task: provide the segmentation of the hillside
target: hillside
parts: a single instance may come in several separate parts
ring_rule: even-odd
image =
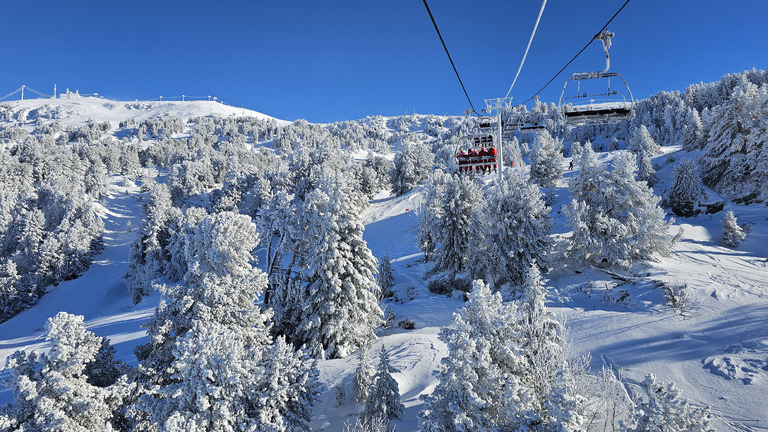
[[[761,396],[768,393],[768,209],[763,202],[740,204],[709,190],[711,200],[722,199],[737,215],[747,234],[744,243],[732,249],[721,243],[723,211],[689,218],[676,217],[671,231],[684,230],[669,256],[635,263],[628,269],[601,269],[562,259],[563,245],[549,251],[555,264],[547,277],[549,290],[547,306],[565,322],[578,352],[591,354],[590,370],[597,375],[604,365],[622,372],[628,387],[636,386],[650,372],[663,381],[673,381],[695,406],[710,406],[715,430],[768,430],[768,406]],[[138,363],[133,349],[149,340],[142,326],[154,314],[161,295],[154,291],[133,305],[132,293],[122,278],[129,269],[130,249],[145,220],[142,207],[151,199],[144,176],[110,175],[106,195],[95,201],[95,212],[104,222],[103,249],[94,256],[91,266],[77,278],[51,284],[36,304],[0,324],[0,365],[17,350],[46,350],[48,345],[41,337],[46,320],[61,310],[84,316],[87,329],[110,340],[118,358],[135,367]],[[418,414],[424,404],[419,396],[431,393],[437,383],[434,373],[448,350],[437,334],[464,304],[462,292],[448,297],[429,292],[425,276],[431,267],[414,242],[419,220],[418,211],[427,189],[421,184],[402,196],[392,196],[387,189],[377,191],[360,218],[365,225],[364,238],[374,257],[389,256],[394,267],[395,297],[384,301],[383,307],[392,317],[388,328],[378,330],[372,353],[384,346],[390,351],[405,412],[404,420],[393,420],[392,425],[402,431],[418,430]],[[50,99],[0,103],[0,111],[11,113],[3,119],[0,129],[20,126],[31,131],[39,124],[57,122],[64,126],[81,127],[90,121],[111,123],[110,137],[129,137],[139,122],[155,118],[246,117],[267,121],[275,120],[267,115],[214,102],[119,102],[93,98]],[[451,146],[462,119],[433,116],[406,116],[402,118],[371,118],[352,123],[316,141],[341,147],[347,161],[364,160],[368,151],[389,160],[410,140],[433,143],[444,139]],[[343,358],[318,360],[321,395],[313,410],[312,430],[340,431],[362,408],[352,403],[336,405],[336,388],[342,384],[350,396],[359,351]],[[553,239],[568,239],[573,233],[561,208],[570,201],[569,186],[579,169],[569,170],[570,155],[562,161],[563,177],[552,190]],[[672,187],[674,167],[685,157],[696,157],[700,150],[684,150],[680,143],[673,143],[652,158],[658,180],[653,189],[662,196]],[[216,178],[185,197],[201,206],[222,206],[228,182]],[[290,146],[276,137],[262,138],[254,132],[245,145],[272,154]],[[668,306],[661,286],[686,287],[687,298],[683,310]],[[597,153],[600,163],[608,165],[621,150],[608,148],[608,136],[594,141],[606,144],[606,151]],[[313,125],[299,125],[292,142],[313,142]],[[157,181],[173,185],[173,168],[160,168]],[[368,139],[360,146],[342,138],[348,130]],[[0,387],[0,406],[13,401],[12,391]],[[526,155],[525,164],[507,172],[527,176],[530,160]],[[162,142],[150,136],[141,146],[147,149]],[[410,331],[396,325],[407,318],[416,326]],[[492,187],[492,175],[478,180],[482,188]],[[265,268],[265,251],[260,249],[258,267]],[[192,134],[193,125],[187,123],[181,137]],[[10,378],[6,367],[0,371],[0,380]],[[289,122],[276,121],[280,127],[289,127]],[[17,113],[23,109],[28,112],[20,120]],[[120,125],[130,119],[131,126]]]
[[[35,121],[39,118],[41,123],[56,121],[65,126],[78,126],[86,124],[90,120],[101,122],[110,122],[116,130],[121,121],[129,121],[140,122],[147,119],[168,116],[179,117],[185,119],[210,116],[245,116],[265,120],[275,119],[273,117],[248,109],[238,108],[214,101],[117,101],[94,97],[84,97],[74,94],[69,94],[56,99],[29,99],[22,101],[3,102],[0,106],[9,111],[18,112],[25,109],[27,113],[26,120]],[[279,124],[287,124],[290,122],[278,120]]]

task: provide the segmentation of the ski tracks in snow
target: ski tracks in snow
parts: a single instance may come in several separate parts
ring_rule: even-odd
[[[97,335],[108,338],[116,349],[116,357],[132,362],[134,347],[147,333],[139,326],[154,314],[158,298],[153,296],[138,305],[133,305],[125,283],[121,279],[126,272],[130,255],[130,243],[134,240],[143,216],[141,203],[138,198],[138,188],[131,183],[128,187],[124,186],[121,178],[111,178],[109,195],[102,204],[96,203],[97,213],[104,220],[105,228],[103,236],[104,248],[94,259],[89,269],[78,278],[48,287],[48,291],[35,306],[18,314],[0,325],[0,366],[5,367],[6,358],[19,349],[32,350],[47,350],[48,345],[42,336],[46,321],[61,311],[84,316],[86,326]],[[8,388],[0,388],[0,405],[10,402],[13,396]],[[0,379],[8,377],[8,371],[4,369],[0,371]]]

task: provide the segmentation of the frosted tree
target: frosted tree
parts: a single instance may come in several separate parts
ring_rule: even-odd
[[[473,262],[472,268],[486,268],[485,272],[495,285],[509,283],[514,287],[523,284],[526,269],[533,263],[542,268],[546,268],[546,257],[552,242],[549,236],[553,223],[550,210],[545,204],[539,188],[534,184],[524,181],[515,175],[506,176],[503,182],[492,189],[483,210],[484,220],[478,229],[484,232],[484,246],[489,252],[482,258],[484,262]]]
[[[11,414],[20,430],[59,430],[64,431],[87,430],[104,430],[113,418],[113,413],[122,402],[121,392],[116,388],[103,388],[90,384],[84,372],[87,364],[94,360],[101,347],[102,339],[87,330],[83,323],[83,317],[61,312],[46,322],[45,338],[51,343],[50,352],[38,356],[18,351],[9,357],[7,366],[12,375],[6,382],[14,391],[17,405],[13,407]]]
[[[710,432],[715,430],[710,425],[710,415],[708,409],[691,406],[687,400],[681,396],[681,391],[675,387],[673,383],[662,383],[657,381],[655,374],[649,374],[640,385],[647,399],[638,398],[637,405],[635,431],[652,431],[657,432],[670,431]]]
[[[353,399],[359,403],[365,403],[368,399],[375,374],[375,370],[371,364],[368,345],[360,348],[360,358],[355,372],[353,384]]]
[[[511,164],[511,166],[518,168],[523,167],[523,159],[520,147],[521,147],[520,143],[516,136],[514,136],[509,140],[503,141],[503,149],[504,151],[503,156],[505,164]]]
[[[730,95],[722,104],[702,113],[704,128],[708,133],[708,140],[701,159],[702,173],[704,184],[728,195],[749,200],[768,198],[768,163],[765,158],[768,153],[765,143],[768,136],[768,84],[763,84],[759,87],[742,76],[738,81]]]
[[[579,376],[583,374],[589,358],[574,356],[566,336],[564,327],[545,306],[545,302],[548,289],[536,265],[531,265],[526,274],[526,280],[522,288],[522,315],[519,322],[522,334],[522,348],[528,363],[525,373],[521,376],[521,381],[532,393],[532,406],[528,416],[531,425],[540,424],[547,425],[548,430],[558,430],[577,431],[583,429],[587,401],[579,385]]]
[[[632,136],[628,145],[628,150],[632,151],[636,157],[636,163],[638,168],[637,175],[638,179],[646,182],[651,186],[657,182],[656,174],[650,158],[661,150],[652,137],[644,124],[633,130]]]
[[[391,374],[400,372],[391,365],[389,353],[382,345],[379,357],[379,363],[376,369],[376,373],[373,379],[373,387],[368,396],[362,416],[367,422],[371,422],[378,418],[390,419],[394,418],[403,419],[404,406],[400,400],[399,387],[397,382]]]
[[[439,337],[448,346],[448,355],[442,360],[437,375],[439,382],[431,395],[422,396],[425,406],[418,418],[423,431],[494,431],[498,428],[513,430],[521,426],[519,419],[532,409],[530,389],[524,388],[519,379],[528,365],[520,344],[520,329],[517,323],[518,310],[516,304],[503,302],[499,293],[492,294],[490,288],[481,281],[475,281],[467,303],[460,312],[455,314],[451,323],[440,330]]]
[[[231,430],[242,425],[259,430],[267,429],[277,431],[306,430],[310,415],[308,411],[316,396],[316,373],[312,365],[302,359],[281,339],[274,341],[270,333],[271,313],[254,304],[266,285],[266,276],[251,265],[252,253],[258,242],[255,226],[247,216],[225,212],[205,217],[196,227],[185,243],[187,269],[183,284],[164,287],[164,300],[147,326],[151,342],[137,349],[137,356],[141,361],[138,380],[147,390],[136,406],[144,415],[144,421],[171,431],[186,428],[193,430]]]
[[[432,230],[434,241],[441,246],[434,252],[436,263],[433,271],[446,271],[455,274],[464,270],[467,263],[467,255],[472,230],[477,228],[472,225],[473,219],[473,212],[480,206],[482,198],[482,192],[473,179],[468,176],[461,176],[453,175],[446,179],[445,187],[439,199],[439,212],[433,223]]]
[[[447,183],[451,180],[451,176],[440,170],[436,170],[430,175],[426,190],[425,198],[418,208],[419,224],[416,239],[417,246],[424,253],[425,261],[430,261],[437,246],[436,240],[439,224],[440,217],[442,216],[442,199]]]
[[[39,264],[41,247],[47,234],[45,230],[45,214],[40,210],[35,208],[26,213],[23,218],[23,228],[19,237],[19,243],[14,254],[14,260],[19,268],[21,273],[27,273],[36,271]]]
[[[163,263],[164,271],[163,275],[170,281],[181,281],[188,270],[187,256],[186,251],[187,243],[194,237],[197,227],[204,218],[208,216],[206,210],[200,207],[190,206],[185,209],[183,213],[178,218],[171,220],[168,229],[170,236],[167,240],[167,244],[163,249],[164,262]]]
[[[533,146],[530,158],[530,180],[534,183],[547,190],[548,201],[552,200],[551,189],[554,188],[562,176],[564,170],[563,165],[564,160],[562,142],[553,138],[547,130],[538,133],[534,139]]]
[[[722,230],[722,241],[725,246],[733,248],[737,247],[745,237],[743,230],[737,223],[737,219],[733,211],[730,208],[726,213],[722,222],[723,229]]]
[[[703,188],[696,163],[691,159],[686,158],[680,161],[675,167],[673,171],[673,184],[667,195],[666,204],[671,208],[673,212],[679,216],[690,217],[696,214],[695,208],[703,195]]]
[[[571,240],[573,253],[583,259],[594,264],[606,263],[610,265],[629,266],[636,259],[651,259],[655,254],[667,255],[680,235],[670,236],[669,229],[671,222],[664,219],[665,215],[659,204],[660,199],[645,182],[635,180],[636,166],[633,157],[626,152],[621,152],[614,161],[614,170],[610,172],[600,165],[590,147],[585,145],[579,162],[580,172],[571,183],[572,201],[564,210],[574,231]]]
[[[311,224],[317,234],[310,237],[315,239],[308,261],[306,294],[300,305],[301,309],[292,341],[300,346],[304,345],[318,354],[333,358],[344,357],[357,347],[368,344],[375,339],[374,328],[380,324],[383,313],[378,305],[379,289],[375,279],[376,261],[363,238],[364,227],[360,215],[360,210],[366,202],[359,192],[353,190],[336,177],[307,195],[307,201],[322,209]]]
[[[2,264],[0,264],[0,323],[24,308],[25,304],[24,298],[20,295],[19,282],[21,278],[17,271],[16,265],[12,260],[8,259]]]
[[[704,133],[702,120],[698,110],[692,107],[687,107],[686,116],[683,134],[682,145],[683,150],[688,151],[695,151],[701,149],[705,143],[704,142]]]
[[[125,279],[132,295],[135,304],[148,294],[153,280],[165,272],[169,258],[167,250],[171,235],[170,226],[173,221],[181,218],[181,210],[174,208],[168,187],[163,184],[157,184],[151,193],[149,201],[144,209],[146,218],[140,229],[139,235],[131,248],[131,256],[127,273]]]
[[[385,253],[379,260],[377,281],[381,294],[380,293],[381,298],[393,297],[394,293],[392,289],[394,286],[394,279],[391,261],[387,253]]]
[[[420,142],[408,141],[404,141],[400,152],[396,153],[393,161],[392,186],[392,192],[398,196],[405,194],[418,184],[426,180],[431,172],[434,159],[434,155],[428,146]]]

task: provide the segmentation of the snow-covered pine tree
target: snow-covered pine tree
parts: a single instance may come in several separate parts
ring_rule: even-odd
[[[170,233],[170,237],[167,241],[167,245],[163,248],[163,255],[166,260],[164,263],[165,270],[163,275],[169,280],[175,282],[182,280],[187,272],[188,268],[186,249],[187,243],[194,237],[196,228],[208,214],[206,210],[200,207],[192,206],[188,206],[178,218],[171,221],[168,227]]]
[[[392,192],[397,196],[405,194],[418,184],[427,179],[432,169],[432,165],[434,161],[434,154],[427,145],[419,141],[414,141],[406,140],[402,145],[401,151],[396,153],[393,161],[392,184]]]
[[[587,358],[574,356],[565,335],[565,328],[545,306],[547,288],[536,265],[531,265],[528,269],[523,289],[521,316],[519,320],[522,336],[521,348],[528,362],[528,366],[520,378],[523,385],[531,390],[532,402],[528,415],[529,427],[545,425],[548,430],[579,431],[584,423],[587,400],[582,394],[578,381],[588,362]]]
[[[440,245],[434,254],[436,261],[434,271],[446,271],[455,275],[465,269],[467,262],[469,244],[472,231],[480,227],[473,226],[473,212],[481,206],[482,192],[476,182],[469,176],[461,176],[453,175],[446,178],[446,182],[439,198],[439,215],[432,221],[433,225],[430,229],[435,242]]]
[[[699,408],[691,406],[687,400],[681,396],[681,391],[675,387],[674,383],[664,383],[658,382],[654,374],[649,374],[641,384],[642,389],[647,397],[646,401],[640,396],[636,402],[637,407],[634,431],[675,431],[708,432],[715,431],[710,425],[710,415],[707,408]]]
[[[761,199],[768,197],[768,164],[765,157],[768,153],[765,142],[768,135],[768,84],[763,84],[759,87],[742,76],[725,102],[709,110],[705,110],[702,114],[704,129],[708,131],[708,141],[704,149],[704,154],[700,160],[704,184],[728,195],[739,198],[746,197]]]
[[[737,247],[745,237],[746,235],[743,230],[738,224],[737,219],[732,209],[729,209],[726,213],[722,222],[722,241],[725,246],[733,248]]]
[[[172,233],[170,229],[170,224],[181,218],[181,210],[173,206],[170,193],[167,186],[163,184],[157,184],[151,194],[148,202],[144,209],[146,217],[135,242],[131,247],[131,253],[128,271],[125,277],[126,282],[132,295],[135,304],[148,294],[152,284],[152,280],[164,273],[169,259],[167,249]]]
[[[394,286],[394,279],[391,261],[387,253],[385,253],[379,260],[377,280],[380,290],[380,298],[386,298],[391,297],[395,294],[392,289]]]
[[[523,425],[522,421],[531,409],[531,390],[523,386],[519,378],[524,374],[528,364],[521,347],[521,330],[517,323],[518,309],[516,303],[503,303],[500,293],[492,293],[489,287],[481,281],[475,281],[467,303],[454,317],[451,323],[440,330],[439,339],[448,345],[448,355],[442,359],[437,375],[439,382],[431,395],[421,396],[426,405],[419,415],[420,425],[425,432],[516,430]]]
[[[673,237],[668,234],[671,222],[664,219],[665,213],[658,204],[660,200],[644,181],[635,180],[636,166],[633,157],[626,152],[621,152],[614,161],[614,170],[609,173],[598,163],[594,153],[586,144],[579,162],[580,171],[571,183],[572,201],[564,210],[574,231],[571,241],[574,253],[582,259],[595,264],[602,264],[629,266],[635,259],[650,259],[656,254],[667,255],[672,246],[679,238],[679,234]]]
[[[94,360],[101,346],[102,338],[85,329],[83,317],[60,312],[46,323],[45,337],[51,344],[51,350],[46,354],[36,355],[18,351],[9,357],[7,366],[11,376],[5,383],[14,391],[17,404],[13,406],[9,414],[17,425],[18,430],[31,430],[89,431],[104,430],[113,417],[113,413],[123,401],[119,385],[103,388],[90,384],[84,372],[87,364]]]
[[[695,208],[703,195],[703,189],[698,171],[697,164],[691,159],[687,158],[680,161],[673,170],[673,184],[667,195],[666,203],[677,216],[690,217],[696,214]]]
[[[278,431],[306,430],[310,407],[316,396],[314,366],[303,360],[281,340],[273,341],[269,323],[272,314],[254,304],[266,285],[266,276],[251,266],[252,252],[258,242],[255,226],[247,216],[226,212],[205,217],[185,242],[187,268],[183,285],[165,286],[164,298],[147,327],[151,342],[137,349],[137,356],[141,361],[137,380],[147,390],[136,406],[144,415],[145,425],[154,425],[171,430],[175,428],[201,428],[205,430],[231,430],[245,424],[258,430],[266,429]]]
[[[545,204],[538,186],[523,180],[519,176],[512,174],[505,177],[504,182],[495,186],[491,191],[483,210],[484,220],[480,228],[484,233],[485,246],[487,253],[483,259],[487,262],[472,262],[472,268],[484,268],[487,276],[497,286],[508,283],[515,287],[524,283],[525,270],[533,263],[544,269],[546,265],[546,257],[552,242],[549,236],[553,223],[549,208]]]
[[[418,208],[419,224],[416,238],[416,242],[420,250],[424,253],[425,261],[430,261],[437,246],[436,239],[440,218],[442,215],[442,204],[441,200],[447,184],[451,179],[450,175],[440,170],[434,170],[429,178],[424,199]]]
[[[312,235],[313,243],[308,263],[306,294],[300,305],[301,309],[292,341],[299,346],[305,346],[319,355],[334,358],[344,357],[356,348],[371,343],[375,338],[374,330],[382,321],[383,312],[378,304],[379,288],[375,279],[376,261],[363,238],[364,226],[359,213],[366,203],[361,193],[352,189],[338,175],[324,179],[320,186],[307,196],[307,201],[317,207],[319,211],[311,229],[318,234]]]
[[[379,363],[372,383],[373,387],[369,393],[362,416],[365,422],[371,423],[380,418],[388,420],[394,418],[403,419],[404,406],[400,401],[399,387],[397,382],[391,374],[400,372],[391,365],[389,353],[382,344],[379,357]]]
[[[369,351],[370,350],[369,346],[363,346],[360,350],[360,356],[353,380],[353,401],[360,403],[365,403],[368,399],[375,374],[375,370],[371,364],[371,361]]]
[[[513,136],[511,139],[503,141],[504,151],[503,155],[505,164],[508,164],[516,168],[520,168],[524,165],[522,154],[520,149],[521,145],[517,137]]]
[[[683,134],[682,145],[683,150],[688,151],[695,151],[701,149],[704,144],[704,135],[703,125],[700,114],[696,108],[689,106],[687,109]]]
[[[638,180],[645,181],[650,187],[657,182],[656,174],[650,159],[654,155],[660,151],[660,146],[654,141],[645,125],[641,125],[632,131],[632,136],[628,145],[628,150],[634,153],[636,157],[636,163],[638,168],[637,175]]]
[[[25,307],[24,297],[20,295],[19,282],[21,278],[17,271],[16,265],[12,260],[8,259],[0,265],[0,323]]]
[[[541,187],[547,189],[547,200],[552,201],[551,189],[554,188],[562,176],[564,170],[563,165],[564,158],[562,142],[552,137],[548,131],[544,130],[536,134],[534,141],[530,159],[531,166],[530,171],[530,180]]]

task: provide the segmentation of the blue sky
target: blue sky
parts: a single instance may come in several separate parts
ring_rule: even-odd
[[[398,115],[408,113],[461,114],[468,105],[421,0],[349,1],[234,1],[112,0],[31,1],[11,0],[3,2],[0,80],[0,96],[24,85],[47,93],[68,88],[122,100],[145,99],[176,95],[214,96],[231,105],[242,106],[288,120],[304,118],[312,122],[329,122],[375,115]],[[736,0],[729,2],[709,0],[632,0],[608,28],[616,34],[611,51],[612,69],[625,75],[636,100],[664,90],[684,90],[690,83],[715,81],[727,73],[768,66],[768,2],[761,0]],[[483,99],[504,96],[512,82],[542,1],[505,0],[478,2],[451,0],[430,0],[430,6],[476,109],[484,107]],[[531,97],[594,35],[625,0],[549,0],[524,68],[511,94],[519,103]],[[602,70],[604,63],[601,45],[595,43],[540,95],[543,101],[557,101],[566,77],[577,71]]]

